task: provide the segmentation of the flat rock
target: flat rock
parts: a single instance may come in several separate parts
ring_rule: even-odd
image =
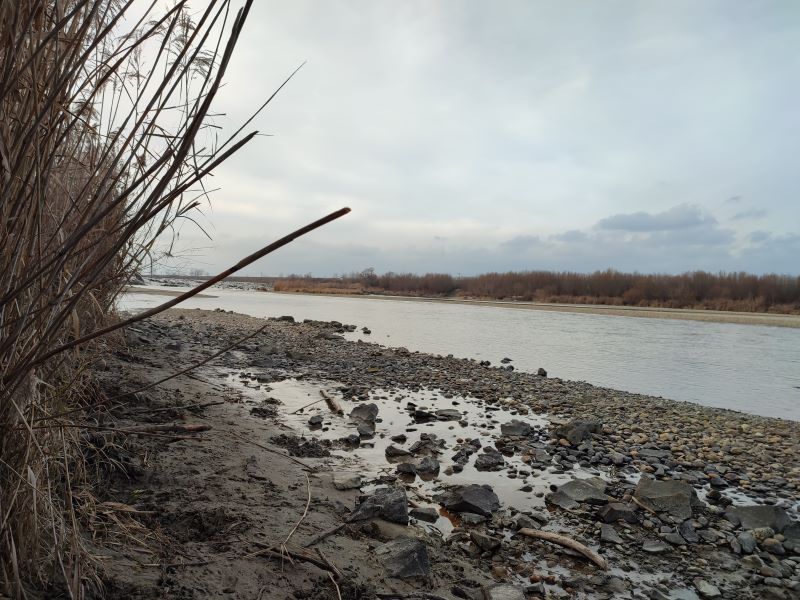
[[[531,426],[526,422],[516,419],[514,419],[501,425],[501,434],[504,436],[528,436],[532,430]]]
[[[602,542],[617,544],[623,544],[624,542],[615,529],[612,525],[606,524],[602,524],[601,529],[600,538]]]
[[[455,486],[437,498],[447,509],[456,512],[469,512],[478,514],[487,517],[491,517],[492,513],[499,509],[499,500],[497,496],[489,485],[470,484]]]
[[[526,597],[522,588],[514,585],[503,583],[499,583],[488,586],[484,588],[484,596],[485,600],[525,600]]]
[[[741,506],[729,508],[725,516],[735,523],[739,523],[743,529],[750,530],[762,528],[770,528],[779,533],[792,524],[792,522],[786,510],[777,506],[767,505],[755,505],[751,506]]]
[[[556,428],[554,432],[556,437],[566,439],[571,445],[576,446],[585,440],[591,439],[592,434],[598,434],[602,433],[603,424],[599,419],[593,418],[578,418]]]
[[[348,521],[356,521],[379,517],[388,521],[405,525],[408,524],[408,502],[405,489],[392,487],[377,490],[363,501],[351,514]]]
[[[477,531],[471,531],[469,535],[471,540],[483,551],[487,551],[492,552],[500,548],[501,542],[499,539],[490,536]]]
[[[637,523],[639,519],[636,506],[632,504],[628,503],[612,502],[602,507],[598,512],[599,519],[605,523],[612,523],[621,520],[630,523]]]
[[[404,449],[398,448],[390,444],[385,450],[385,457],[391,457],[410,456],[411,454],[410,452]]]
[[[498,470],[504,467],[505,461],[502,454],[497,451],[490,451],[479,454],[475,461],[475,468],[479,471],[485,471]]]
[[[430,573],[430,563],[427,548],[421,540],[405,536],[401,536],[378,547],[375,552],[379,559],[383,562],[384,568],[388,576],[404,579],[429,577]]]
[[[453,420],[461,420],[462,416],[461,412],[456,409],[441,409],[434,412],[438,420],[446,421]]]
[[[605,504],[613,499],[604,493],[606,486],[606,482],[601,479],[595,477],[586,479],[574,479],[558,487],[556,491],[547,495],[546,500],[563,508],[568,509],[575,508],[579,502],[586,502],[594,504]]]
[[[660,553],[664,552],[668,550],[668,546],[659,540],[645,540],[642,545],[642,550],[649,553]]]
[[[361,486],[362,482],[361,476],[359,474],[343,472],[338,472],[333,474],[333,484],[336,489],[341,490],[357,489]]]
[[[722,596],[721,592],[716,586],[700,578],[698,578],[693,581],[695,587],[699,593],[703,598],[717,598]]]
[[[359,404],[354,407],[349,415],[351,419],[356,419],[374,422],[379,412],[379,409],[377,405],[373,403],[367,404]]]
[[[637,486],[634,495],[645,507],[657,512],[665,512],[673,516],[683,519],[691,518],[694,507],[702,506],[702,502],[698,499],[694,489],[684,480],[656,480],[642,478]]]

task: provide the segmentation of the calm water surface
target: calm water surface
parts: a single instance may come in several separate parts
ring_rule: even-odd
[[[362,298],[292,295],[232,290],[211,290],[217,298],[193,298],[183,304],[185,308],[224,309],[260,317],[291,315],[298,319],[334,320],[371,328],[373,335],[349,334],[350,339],[361,338],[389,346],[403,346],[413,350],[491,361],[495,365],[504,357],[512,358],[515,369],[534,372],[543,366],[551,377],[586,381],[596,385],[786,419],[800,420],[800,329],[518,309]],[[169,299],[165,297],[132,292],[121,299],[120,308],[134,311],[152,307]]]

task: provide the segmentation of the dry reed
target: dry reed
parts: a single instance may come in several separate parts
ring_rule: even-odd
[[[95,583],[84,532],[104,511],[98,511],[81,453],[88,437],[82,424],[91,426],[92,402],[99,396],[92,384],[90,366],[112,343],[91,333],[108,327],[115,299],[136,271],[153,258],[156,240],[168,235],[177,219],[188,218],[205,192],[202,179],[256,134],[241,135],[241,128],[228,139],[218,139],[210,110],[252,2],[235,12],[229,0],[208,0],[200,12],[190,13],[184,0],[157,14],[157,3],[129,0],[19,0],[0,2],[0,596],[30,597],[49,587],[49,593],[81,599]],[[73,347],[74,340],[89,340]]]

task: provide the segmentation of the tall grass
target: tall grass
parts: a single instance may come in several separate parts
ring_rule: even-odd
[[[115,299],[134,272],[153,259],[154,243],[169,234],[177,219],[189,218],[205,192],[202,179],[256,134],[217,139],[210,111],[251,4],[234,11],[229,0],[209,0],[191,14],[184,0],[165,10],[146,0],[15,0],[0,2],[0,594],[21,598],[54,583],[67,596],[80,599],[93,584],[81,527],[91,504],[91,490],[81,462],[81,419],[88,419],[96,396],[87,367],[108,348],[109,340],[100,337],[74,347],[71,343],[107,326]]]

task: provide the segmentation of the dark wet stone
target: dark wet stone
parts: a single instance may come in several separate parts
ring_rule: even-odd
[[[424,508],[413,508],[410,512],[410,516],[422,521],[428,522],[432,523],[438,521],[439,515],[435,508],[426,507]]]
[[[406,462],[396,464],[396,472],[403,474],[415,475],[417,472],[416,466],[414,464]]]
[[[641,479],[636,488],[634,495],[644,506],[657,512],[665,512],[673,516],[684,519],[691,518],[694,507],[702,506],[702,502],[698,499],[694,490],[686,481],[678,480],[665,480]]]
[[[404,434],[400,434],[390,437],[391,441],[402,444],[406,442],[408,437]]]
[[[487,448],[487,452],[481,453],[476,459],[475,464],[475,468],[480,471],[500,470],[505,465],[505,461],[502,454],[496,450],[491,451]]]
[[[699,536],[691,520],[686,520],[679,526],[678,531],[683,538],[690,544],[697,544],[700,540]]]
[[[321,415],[315,415],[311,417],[310,417],[308,421],[309,426],[313,428],[317,428],[322,426],[323,422],[323,416]]]
[[[467,525],[478,525],[484,523],[487,519],[485,516],[473,513],[467,512],[461,512],[460,517],[461,523]]]
[[[440,465],[438,460],[429,456],[427,456],[422,458],[422,459],[416,467],[417,473],[432,474],[438,473],[440,469]]]
[[[629,523],[637,523],[639,519],[636,506],[632,504],[613,502],[602,507],[598,512],[598,516],[600,520],[606,523],[612,523],[619,520],[623,520]]]
[[[598,434],[602,433],[602,423],[599,419],[593,418],[578,418],[556,428],[554,433],[556,437],[565,439],[575,446],[579,445],[583,441],[591,438],[593,434]]]
[[[676,533],[671,532],[663,535],[663,539],[664,539],[671,544],[676,545],[685,545],[686,542],[682,536]]]
[[[537,369],[537,375],[541,377],[547,377],[547,372],[543,367],[542,369],[541,367]]]
[[[765,551],[778,556],[784,556],[786,552],[781,542],[774,538],[767,538],[760,543],[760,547]]]
[[[462,416],[461,412],[455,409],[441,409],[436,411],[435,416],[436,414],[437,419],[444,421],[454,420],[456,421],[461,420]]]
[[[405,579],[412,578],[424,578],[430,576],[430,563],[427,548],[423,542],[416,538],[401,536],[378,547],[375,551],[376,555],[380,558],[384,565],[385,570],[388,576]]]
[[[410,452],[404,449],[398,448],[390,444],[385,450],[385,456],[389,457],[393,457],[410,456],[411,454]]]
[[[471,531],[469,535],[471,540],[483,551],[487,551],[492,552],[500,548],[501,541],[498,539],[477,531]]]
[[[737,536],[737,540],[741,547],[743,553],[747,554],[751,554],[755,551],[756,547],[756,541],[752,534],[748,531],[742,533]]]
[[[518,436],[522,437],[527,436],[532,432],[531,426],[527,423],[521,420],[513,419],[507,423],[501,424],[501,434],[504,436]]]
[[[499,499],[490,486],[486,485],[471,484],[465,485],[455,486],[437,498],[447,509],[456,512],[472,512],[489,518],[499,507]]]
[[[363,501],[350,515],[349,521],[356,521],[379,517],[389,521],[406,525],[408,521],[408,503],[406,493],[403,488],[386,488],[377,490]]]

